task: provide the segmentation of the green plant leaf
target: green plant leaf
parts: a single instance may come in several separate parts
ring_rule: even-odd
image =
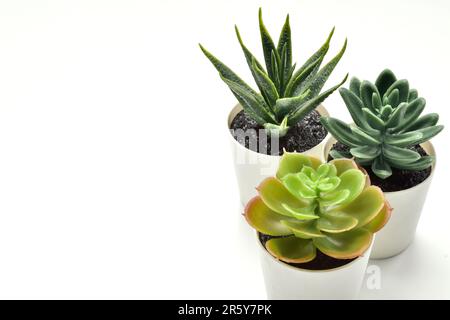
[[[275,78],[274,70],[275,68],[272,63],[272,52],[278,56],[278,61],[280,58],[277,51],[273,41],[271,37],[264,24],[262,16],[262,10],[260,7],[259,12],[259,23],[262,45],[267,71],[269,76],[273,81]]]
[[[369,247],[372,241],[373,236],[372,233],[364,229],[360,228],[361,229],[353,229],[349,231],[341,233],[329,234],[325,237],[321,238],[315,238],[312,240],[315,246],[322,252],[331,257],[338,259],[352,259],[361,256]]]
[[[373,186],[369,186],[360,193],[359,196],[347,205],[335,210],[334,213],[336,214],[338,213],[347,215],[356,219],[358,224],[354,228],[359,228],[367,224],[375,218],[378,214],[385,204],[385,199],[382,191],[380,188]]]
[[[321,61],[319,62],[320,63],[315,65],[315,70],[312,74],[316,74],[320,66],[320,65],[328,51],[330,42],[332,37],[335,29],[334,26],[324,44],[310,57],[307,60],[295,73],[293,77],[296,78],[306,70],[309,66],[317,61]]]
[[[290,263],[305,263],[313,260],[316,256],[316,249],[313,245],[312,240],[303,239],[293,236],[290,237],[276,238],[270,240],[266,242],[266,248],[271,255],[285,262]]]
[[[261,233],[273,236],[283,236],[293,234],[293,232],[282,223],[281,220],[286,220],[286,217],[275,212],[266,206],[260,197],[255,197],[250,200],[245,209],[245,217],[248,223],[254,228]]]
[[[317,107],[336,90],[347,80],[348,73],[343,80],[338,84],[327,90],[315,97],[311,99],[299,106],[295,109],[288,115],[289,117],[288,124],[292,126],[302,119]]]
[[[380,131],[384,131],[386,125],[384,121],[379,117],[370,110],[372,109],[366,108],[362,108],[363,114],[367,122],[370,126],[372,128]]]
[[[361,82],[358,78],[354,77],[352,77],[350,81],[350,85],[349,88],[351,92],[359,98],[360,92]]]
[[[421,98],[417,98],[417,99],[409,103],[408,104],[405,108],[404,116],[403,117],[397,126],[389,130],[392,132],[396,132],[400,133],[404,131],[407,127],[418,119],[420,115],[423,111],[425,107],[426,103],[425,99]]]
[[[434,126],[436,125],[439,119],[439,115],[436,113],[432,113],[426,115],[419,118],[415,121],[405,128],[405,130],[412,131],[429,127]]]
[[[276,123],[276,121],[273,117],[268,110],[268,107],[263,98],[260,94],[258,94],[252,90],[247,90],[247,88],[229,80],[225,78],[222,78],[224,82],[228,85],[235,95],[245,111],[256,121],[263,126],[266,123]]]
[[[337,173],[338,176],[342,175],[345,172],[349,170],[356,169],[358,169],[358,167],[356,163],[353,160],[349,159],[336,159],[329,162],[329,164],[331,164],[336,167]]]
[[[440,125],[436,126],[434,126],[416,130],[412,132],[422,133],[422,137],[418,140],[414,141],[414,144],[420,144],[429,140],[438,134],[443,130],[444,126]]]
[[[375,94],[379,96],[379,93],[377,87],[369,81],[363,80],[360,86],[360,97],[362,101],[365,108],[368,108],[373,111],[376,112],[376,108],[373,106],[372,102],[372,98],[373,94]]]
[[[361,159],[371,160],[375,158],[380,155],[381,151],[382,150],[378,147],[372,146],[361,146],[359,147],[351,148],[350,153],[355,157]]]
[[[283,221],[282,222],[286,227],[290,229],[293,234],[297,237],[304,239],[309,239],[318,237],[322,237],[324,236],[317,227],[316,225],[316,221],[314,220],[304,221],[296,220],[298,221],[287,220]]]
[[[285,22],[280,35],[277,47],[278,54],[279,54],[283,62],[283,71],[284,77],[283,82],[286,84],[289,78],[289,73],[291,72],[292,62],[292,51],[291,32],[289,20],[289,15],[287,15]]]
[[[366,178],[364,174],[358,169],[349,169],[342,173],[339,177],[341,181],[339,185],[335,188],[333,192],[337,192],[345,190],[350,191],[344,202],[339,203],[341,207],[350,203],[360,195],[363,190],[365,186]]]
[[[275,113],[277,118],[282,118],[286,117],[286,116],[305,102],[308,94],[308,92],[303,93],[305,94],[299,96],[287,98],[282,98],[277,100],[274,107],[274,111]]]
[[[339,233],[348,231],[354,228],[358,224],[358,220],[346,214],[338,212],[327,212],[322,214],[321,218],[317,222],[317,228],[323,232],[332,233]]]
[[[377,137],[373,136],[371,136],[359,128],[355,126],[350,126],[351,131],[353,135],[357,138],[359,142],[365,144],[373,146],[376,146],[380,144],[381,142]]]
[[[409,84],[407,80],[405,79],[401,79],[403,80],[398,80],[393,83],[387,90],[384,96],[390,97],[391,93],[395,90],[399,90],[399,102],[404,102],[408,101],[409,91]]]
[[[402,103],[396,108],[394,110],[389,118],[386,122],[386,128],[394,128],[398,126],[404,117],[405,112],[408,105],[405,101],[404,103]]]
[[[381,179],[385,179],[392,175],[392,170],[390,166],[382,157],[379,157],[375,159],[375,160],[372,164],[371,168],[374,174],[381,178]]]
[[[300,153],[290,152],[285,152],[281,158],[278,169],[276,174],[277,178],[281,179],[285,177],[286,175],[291,174],[295,174],[301,172],[304,166],[315,168],[316,166],[320,164],[320,160],[310,157]],[[315,163],[312,162],[313,159]]]
[[[391,165],[399,169],[409,170],[416,171],[423,170],[429,167],[434,163],[435,159],[433,156],[424,156],[418,160],[414,162],[405,164],[395,163]]]
[[[322,60],[318,59],[313,62],[306,68],[304,70],[301,74],[295,75],[291,79],[288,83],[286,87],[285,96],[289,97],[298,96],[305,86],[309,79],[317,73],[317,69],[320,64]]]
[[[351,147],[356,147],[360,145],[360,141],[354,136],[352,132],[351,127],[342,121],[334,118],[328,117],[322,117],[320,120],[322,124],[327,130],[327,131],[331,133],[335,139],[344,144]]]
[[[277,90],[274,84],[264,71],[259,68],[255,60],[253,60],[251,68],[254,74],[255,80],[263,95],[268,106],[272,109],[276,102],[279,97]]]
[[[307,200],[301,200],[290,193],[282,183],[281,181],[275,178],[267,178],[259,185],[257,189],[263,201],[269,208],[278,213],[290,217],[294,217],[293,211],[298,213],[295,217],[307,220],[317,219],[318,216],[307,214],[303,214],[305,208],[310,207],[311,203]]]
[[[382,152],[384,156],[389,162],[390,163],[395,163],[399,162],[404,163],[409,163],[417,161],[421,156],[419,153],[412,150],[407,149],[387,144],[383,144]]]
[[[388,221],[390,217],[391,213],[392,210],[387,201],[385,201],[385,203],[383,207],[377,215],[377,216],[364,226],[364,229],[368,230],[370,232],[375,233],[382,229],[385,226]]]
[[[375,84],[378,89],[380,96],[383,97],[390,86],[397,81],[396,77],[392,71],[388,69],[384,69],[380,74],[376,80]]]
[[[318,95],[322,89],[325,83],[334,69],[338,62],[339,62],[345,51],[347,46],[347,39],[346,39],[342,48],[338,54],[332,59],[322,68],[318,72],[312,79],[308,81],[308,85],[304,87],[311,90],[310,95],[312,98]],[[347,78],[348,74],[346,77]]]
[[[387,144],[394,146],[401,147],[405,147],[417,144],[423,137],[423,133],[422,133],[418,131],[411,131],[413,132],[408,132],[400,134],[393,134],[395,135],[388,134],[385,136],[384,143]]]
[[[415,89],[410,89],[408,97],[408,102],[410,102],[418,98],[418,91]]]

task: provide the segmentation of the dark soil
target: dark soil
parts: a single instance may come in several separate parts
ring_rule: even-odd
[[[236,141],[248,149],[264,154],[275,155],[283,155],[283,148],[290,152],[303,152],[308,150],[319,144],[326,136],[327,132],[320,122],[320,114],[314,110],[295,125],[290,128],[287,134],[279,139],[278,148],[276,148],[276,143],[274,143],[274,151],[271,147],[272,142],[271,137],[266,135],[263,127],[258,124],[243,111],[239,112],[233,120],[230,127],[231,132]],[[242,131],[233,131],[240,128]],[[265,138],[260,139],[260,135]]]
[[[379,187],[385,192],[390,192],[399,191],[411,188],[423,182],[426,178],[430,176],[431,172],[431,167],[419,171],[415,171],[392,168],[392,175],[386,179],[382,179],[375,175],[371,170],[370,166],[362,166],[368,172],[371,182],[371,184]],[[332,149],[343,152],[349,152],[349,147],[339,142],[335,143],[332,148]],[[427,155],[426,151],[425,151],[421,146],[417,145],[410,148],[423,156]],[[328,157],[328,161],[333,159],[329,156]]]
[[[356,259],[336,259],[328,256],[321,252],[322,251],[317,250],[315,259],[309,262],[305,263],[290,263],[282,262],[295,267],[308,270],[327,270],[337,268],[341,266],[345,265],[351,262]],[[271,236],[260,233],[258,233],[260,240],[264,247],[267,241],[273,238],[280,238],[278,237]]]

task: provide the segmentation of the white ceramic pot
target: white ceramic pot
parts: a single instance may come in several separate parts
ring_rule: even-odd
[[[370,258],[373,259],[382,259],[394,256],[402,252],[410,245],[414,238],[416,230],[427,194],[435,169],[434,163],[430,176],[420,184],[408,189],[392,192],[384,192],[385,196],[392,208],[391,216],[387,224],[378,232],[375,240]],[[420,145],[429,155],[435,156],[435,150],[430,142],[426,142]],[[328,153],[332,146],[337,141],[333,138],[331,138],[325,143],[324,156],[328,158]]]
[[[372,245],[366,251],[363,255],[349,263],[340,267],[326,270],[310,270],[302,269],[292,266],[280,261],[274,257],[268,252],[257,238],[260,250],[260,257],[268,299],[297,300],[308,300],[317,299],[336,300],[353,299],[357,298],[362,284],[367,266]]]
[[[230,131],[229,129],[229,138],[231,143],[233,159],[239,188],[241,203],[244,205],[257,194],[255,189],[263,179],[275,175],[281,156],[268,155],[262,154],[251,150],[243,146],[236,141]],[[322,159],[324,144],[329,135],[327,135],[324,140],[313,148],[302,153]],[[236,115],[243,109],[238,103],[231,111],[228,118],[228,130]],[[321,105],[316,108],[320,115],[325,116],[329,115],[326,109]]]

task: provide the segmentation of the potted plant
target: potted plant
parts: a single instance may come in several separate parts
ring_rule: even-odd
[[[290,23],[288,14],[281,32],[277,46],[275,45],[263,22],[261,8],[259,14],[259,23],[265,66],[260,63],[244,44],[237,27],[235,29],[237,37],[259,92],[255,91],[230,69],[201,45],[201,50],[217,70],[222,80],[227,84],[239,103],[231,111],[228,118],[228,126],[233,147],[233,153],[241,200],[243,204],[256,194],[255,187],[263,178],[273,174],[284,150],[302,152],[320,157],[323,152],[323,142],[327,134],[319,119],[321,115],[328,115],[321,103],[340,86],[346,81],[347,76],[337,85],[321,93],[324,84],[345,52],[347,41],[337,55],[324,66],[320,68],[329,47],[334,28],[323,45],[299,69],[292,61],[292,49]]]
[[[252,227],[257,230],[257,240],[261,249],[261,260],[268,298],[273,299],[350,299],[356,297],[360,289],[369,257],[374,233],[381,229],[389,219],[390,208],[380,188],[371,186],[366,174],[351,159],[337,159],[325,164],[316,158],[302,154],[285,152],[282,157],[275,177],[266,178],[257,188],[259,195],[250,200],[245,209],[245,218]]]
[[[340,88],[340,93],[355,124],[349,125],[337,119],[326,117],[320,120],[336,140],[328,141],[324,156],[334,158],[352,158],[367,171],[373,184],[379,186],[384,192],[393,209],[392,217],[389,223],[377,236],[372,252],[371,258],[385,258],[393,256],[405,250],[413,239],[427,193],[435,168],[435,151],[429,140],[442,130],[443,126],[437,124],[439,116],[434,113],[421,116],[426,104],[425,99],[418,96],[417,90],[411,89],[407,80],[398,80],[392,71],[385,69],[378,77],[375,84],[353,78],[350,83],[350,89]]]

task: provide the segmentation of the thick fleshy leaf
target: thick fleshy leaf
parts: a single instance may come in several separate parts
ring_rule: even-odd
[[[404,117],[405,112],[408,105],[406,102],[405,103],[401,103],[392,113],[388,120],[386,122],[386,127],[389,128],[394,128],[400,124],[400,122]]]
[[[318,237],[322,237],[324,236],[317,227],[316,225],[316,221],[315,220],[303,221],[299,220],[295,221],[291,220],[285,220],[281,222],[286,226],[286,227],[290,229],[293,234],[297,237],[304,239],[309,239]]]
[[[385,226],[389,219],[392,211],[392,209],[387,201],[386,200],[383,207],[375,217],[375,218],[370,221],[370,222],[363,226],[363,228],[373,233],[375,233],[382,229]]]
[[[375,159],[375,160],[372,164],[371,168],[374,174],[375,174],[382,179],[386,179],[388,177],[392,175],[392,170],[389,164],[380,157],[379,157]]]
[[[349,87],[350,91],[358,97],[359,97],[360,93],[360,90],[361,82],[358,78],[354,77],[352,77],[350,81],[350,83]]]
[[[300,153],[291,152],[285,152],[281,158],[278,169],[276,174],[277,178],[281,179],[288,174],[294,173],[298,173],[302,170],[305,165],[311,167],[314,165],[311,161],[311,157],[305,155]]]
[[[411,124],[411,125],[406,128],[408,131],[419,130],[417,129],[422,129],[436,125],[439,119],[439,115],[436,113],[432,113],[421,117]]]
[[[394,146],[387,144],[385,144],[382,149],[383,154],[386,159],[391,163],[395,163],[399,161],[403,163],[410,163],[418,160],[421,156],[418,152],[411,150]]]
[[[409,91],[409,84],[407,80],[405,79],[401,79],[403,80],[398,80],[393,83],[387,90],[384,96],[390,97],[391,93],[396,90],[398,90],[399,94],[399,102],[404,102],[408,101]]]
[[[417,120],[423,111],[425,107],[426,103],[425,99],[421,98],[417,98],[417,99],[411,102],[406,106],[404,115],[402,119],[399,124],[395,127],[391,129],[390,128],[391,132],[396,132],[400,133],[411,124]]]
[[[409,170],[417,171],[425,169],[429,167],[434,163],[435,159],[433,156],[423,156],[418,160],[414,162],[410,163],[400,163],[398,162],[390,164],[395,167],[395,168]]]
[[[361,192],[359,196],[350,203],[345,206],[337,208],[333,212],[337,214],[342,213],[357,219],[358,223],[356,226],[357,229],[365,225],[375,218],[380,211],[383,207],[385,203],[385,199],[383,193],[380,188],[373,186],[369,186]]]
[[[382,105],[382,101],[380,96],[379,93],[375,92],[372,95],[372,105],[375,110],[377,110],[381,109]]]
[[[418,91],[415,89],[410,89],[408,99],[409,103],[410,102],[418,98]]]
[[[421,133],[422,135],[421,139],[420,139],[417,141],[415,141],[415,144],[420,144],[429,140],[438,134],[443,130],[444,126],[440,125],[436,125],[438,126],[433,126],[425,128],[419,129],[413,132]]]
[[[373,235],[372,233],[364,229],[360,228],[361,229],[353,229],[349,231],[341,233],[330,233],[325,237],[319,238],[315,238],[312,240],[314,244],[319,250],[327,255],[337,259],[352,259],[361,256],[369,247],[372,241]]]
[[[357,95],[352,91],[345,88],[339,88],[339,92],[346,105],[355,124],[364,129],[368,131],[372,134],[380,134],[376,131],[371,128],[364,119],[364,115],[362,110],[364,106],[361,100],[358,95]],[[358,93],[359,95],[359,90]]]
[[[288,191],[279,179],[271,177],[266,179],[259,185],[257,189],[262,199],[267,206],[274,211],[285,216],[301,218],[306,220],[317,219],[319,216],[303,213],[306,209],[310,207],[311,203],[307,200],[303,201],[297,198]],[[297,215],[293,214],[297,211]]]
[[[376,112],[376,108],[373,106],[372,101],[372,97],[374,93],[379,96],[379,94],[378,90],[376,86],[370,82],[366,80],[365,80],[361,82],[360,91],[360,96],[362,101],[365,108],[368,108],[373,111]]]
[[[353,135],[352,130],[350,126],[344,122],[338,119],[330,117],[321,117],[320,121],[321,121],[322,125],[327,129],[327,131],[331,133],[335,139],[344,144],[351,147],[356,147],[360,145],[360,141]]]
[[[390,93],[388,97],[389,103],[394,108],[398,106],[401,101],[400,100],[400,94],[398,89],[395,89]]]
[[[381,141],[378,136],[372,136],[365,132],[361,129],[358,127],[354,126],[350,126],[351,131],[353,136],[357,138],[360,143],[369,145],[374,146],[380,145]]]
[[[360,170],[356,169],[351,169],[346,171],[339,176],[341,182],[333,192],[344,190],[348,190],[349,194],[345,200],[339,204],[343,206],[351,202],[359,196],[363,190],[365,186],[366,178],[364,174]]]
[[[302,200],[303,199],[316,198],[317,195],[315,189],[310,187],[308,184],[304,183],[304,181],[300,178],[299,174],[288,174],[282,178],[282,181],[287,190],[296,197]]]
[[[348,190],[337,190],[337,188],[331,192],[322,194],[320,199],[319,201],[321,208],[323,208],[331,206],[336,206],[341,204],[345,202],[350,195],[350,191]]]
[[[290,237],[276,238],[270,240],[266,242],[266,248],[271,255],[285,262],[290,263],[303,263],[311,261],[316,257],[316,249],[313,244],[311,240],[303,239],[293,236]]]
[[[331,212],[327,213],[323,213],[320,218],[317,222],[317,228],[322,231],[330,233],[338,233],[348,231],[354,228],[358,223],[357,219],[347,214],[338,212]]]
[[[363,108],[362,110],[365,118],[367,122],[372,128],[380,131],[384,131],[385,127],[385,122],[368,108]]]
[[[393,83],[397,81],[396,77],[392,71],[388,69],[384,69],[380,74],[376,80],[375,84],[378,89],[380,96],[384,96],[384,95],[388,89]]]
[[[340,176],[345,172],[349,170],[355,169],[359,169],[358,168],[357,164],[352,160],[350,159],[337,159],[330,161],[329,164],[333,164],[336,167],[337,171],[337,175]]]
[[[414,132],[408,132],[400,134],[392,134],[394,135],[386,134],[385,137],[385,141],[384,139],[385,144],[388,144],[392,146],[402,147],[406,147],[415,144],[423,138],[423,134],[421,132],[417,131],[412,131]]]
[[[286,220],[286,217],[275,212],[266,206],[262,200],[259,196],[257,196],[250,200],[247,205],[245,209],[245,217],[247,221],[253,228],[262,233],[273,236],[280,236],[289,235],[293,232],[281,222],[282,219]]]
[[[355,157],[361,159],[366,159],[370,160],[375,158],[380,155],[381,151],[382,150],[378,147],[372,146],[360,146],[362,147],[351,148],[350,153]]]

